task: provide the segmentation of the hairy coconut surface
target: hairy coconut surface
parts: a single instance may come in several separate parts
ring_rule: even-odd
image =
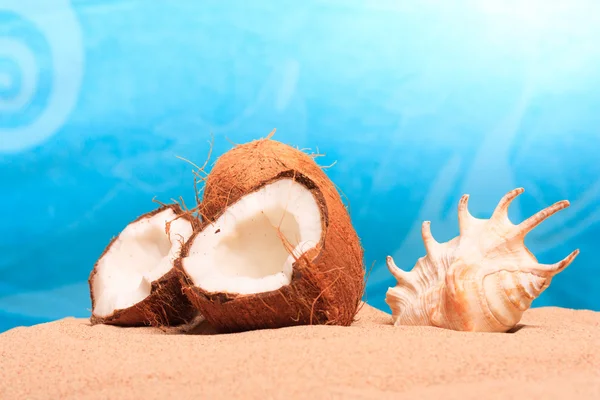
[[[181,324],[193,319],[197,312],[183,293],[178,274],[174,269],[174,261],[179,257],[182,246],[198,226],[198,221],[182,211],[178,204],[162,206],[151,212],[141,216],[131,223],[117,236],[113,238],[96,263],[89,277],[89,281],[92,310],[91,323],[96,324],[101,323],[126,326],[139,326],[144,325],[165,326]]]
[[[311,156],[283,143],[269,139],[263,139],[235,147],[217,160],[207,179],[200,211],[205,221],[201,234],[193,236],[182,251],[181,267],[185,293],[211,324],[220,331],[234,331],[308,324],[321,324],[350,325],[356,315],[364,289],[363,250],[349,215],[335,186]],[[258,226],[265,223],[265,216],[281,233],[278,241],[271,236],[263,241],[256,240],[253,245],[254,253],[230,249],[231,257],[240,257],[239,264],[263,265],[262,281],[256,280],[247,284],[248,274],[237,269],[238,277],[231,277],[213,280],[203,288],[192,272],[200,269],[199,263],[187,262],[185,257],[204,247],[195,244],[197,240],[204,241],[210,230],[218,231],[231,214],[237,215],[240,203],[255,203],[247,209],[246,217],[256,217],[253,222],[238,221],[232,234],[242,235],[246,232],[267,232]],[[295,182],[294,190],[269,190],[275,185],[290,186],[290,181]],[[270,193],[279,200],[271,202],[266,200],[264,193]],[[273,223],[281,213],[287,215],[279,225]],[[285,206],[269,212],[274,203]],[[231,264],[226,259],[210,265]],[[205,266],[223,271],[226,267]],[[259,262],[249,261],[257,255]]]

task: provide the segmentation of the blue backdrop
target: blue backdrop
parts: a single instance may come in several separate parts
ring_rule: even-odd
[[[352,218],[365,247],[365,266],[374,265],[368,284],[367,301],[385,310],[385,289],[395,283],[382,263],[389,253],[403,269],[410,269],[424,251],[420,236],[420,222],[430,220],[437,240],[448,240],[458,233],[456,206],[462,193],[471,193],[470,208],[475,216],[488,217],[504,192],[522,185],[526,190],[509,212],[516,222],[559,200],[568,198],[573,205],[539,226],[525,242],[542,262],[556,262],[578,246],[582,253],[534,304],[600,310],[600,283],[597,257],[600,211],[600,4],[597,0],[526,1],[359,1],[353,0],[253,2],[246,1],[36,0],[0,0],[0,330],[71,316],[89,316],[88,273],[108,241],[132,219],[153,208],[152,197],[165,201],[182,194],[190,203],[193,197],[191,167],[176,156],[203,163],[211,131],[215,135],[214,157],[236,144],[264,136],[277,127],[276,140],[326,153],[320,164],[338,163],[326,171],[349,198]]]

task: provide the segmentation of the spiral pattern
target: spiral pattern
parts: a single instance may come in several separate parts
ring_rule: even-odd
[[[68,0],[5,0],[0,3],[0,153],[16,153],[24,151],[42,143],[58,132],[75,106],[81,85],[84,62],[81,28]]]

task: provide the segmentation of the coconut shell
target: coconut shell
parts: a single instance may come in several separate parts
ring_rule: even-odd
[[[312,249],[294,263],[291,283],[275,291],[252,295],[241,295],[233,293],[207,293],[195,286],[183,271],[178,260],[185,294],[210,324],[220,331],[232,332],[246,330],[312,324],[327,324],[347,326],[353,322],[363,295],[365,271],[363,264],[363,250],[346,208],[334,184],[310,156],[292,147],[270,139],[264,139],[237,146],[220,157],[216,162],[207,179],[200,211],[206,225],[217,219],[230,206],[246,195],[278,179],[291,178],[302,184],[313,193],[320,207],[323,225],[320,248]],[[183,248],[181,255],[185,257],[194,239],[194,234]]]
[[[174,269],[172,269],[160,278],[152,282],[150,294],[143,300],[128,308],[116,310],[110,315],[106,317],[100,317],[92,314],[90,321],[92,325],[99,324],[105,324],[123,326],[174,326],[186,323],[194,318],[197,312],[182,291],[179,275]],[[178,204],[162,205],[151,212],[145,214],[132,221],[129,225],[139,222],[143,219],[151,217],[169,208],[179,217],[190,221],[194,230],[198,229],[199,221],[182,210]],[[93,289],[93,285],[97,272],[98,263],[107,253],[119,236],[115,236],[110,242],[94,266],[88,280],[90,291],[92,310],[95,306],[95,295]]]

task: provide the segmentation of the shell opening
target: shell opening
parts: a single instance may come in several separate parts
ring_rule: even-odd
[[[277,290],[291,282],[293,265],[297,258],[320,243],[322,232],[321,210],[312,192],[304,186],[289,178],[285,178],[266,185],[254,192],[249,193],[232,205],[212,224],[208,226],[193,239],[187,256],[182,261],[182,266],[195,285],[210,293],[226,293],[253,294]]]
[[[151,293],[151,282],[160,278],[173,268],[173,261],[178,255],[182,244],[192,235],[193,229],[191,222],[183,218],[177,218],[177,215],[170,207],[156,214],[130,224],[122,231],[96,265],[96,274],[92,288],[95,298],[93,313],[99,317],[105,317],[111,315],[114,311],[130,307],[145,299]],[[170,223],[168,234],[166,227]]]

